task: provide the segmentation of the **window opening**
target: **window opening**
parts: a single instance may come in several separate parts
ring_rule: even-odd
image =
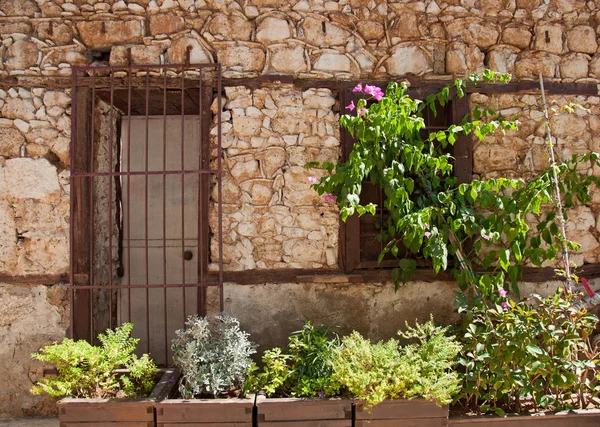
[[[140,338],[140,352],[150,352],[159,365],[168,365],[171,358],[170,342],[176,329],[183,327],[185,319],[190,314],[206,314],[207,288],[216,288],[219,292],[220,309],[223,310],[220,99],[217,95],[217,112],[214,119],[210,111],[214,91],[221,92],[221,77],[219,64],[115,67],[78,67],[73,70],[72,98],[71,185],[71,264],[70,285],[71,307],[71,334],[74,338],[94,341],[98,333],[129,321],[134,321],[133,335]],[[218,217],[214,230],[209,227],[209,206]],[[210,253],[209,237],[218,241],[218,253]],[[210,126],[217,125],[216,135],[209,141]],[[210,164],[210,150],[216,150],[216,161]],[[211,200],[211,186],[216,186],[216,200]],[[208,274],[208,264],[217,268],[216,274]]]
[[[382,190],[377,187],[367,179],[362,183],[361,203],[366,204],[371,202],[377,205],[376,215],[366,214],[360,217],[356,214],[347,219],[347,223],[341,225],[340,238],[340,266],[343,271],[350,272],[359,269],[392,268],[397,266],[397,259],[390,253],[386,254],[382,262],[378,264],[378,258],[386,243],[378,241],[379,224],[387,220],[388,216],[387,211],[383,207],[385,196]],[[424,111],[425,128],[423,132],[423,137],[439,130],[444,130],[454,123],[458,123],[468,111],[466,98],[452,100],[443,107],[437,105],[437,116],[428,109]],[[454,168],[454,174],[458,177],[460,182],[467,182],[471,180],[472,158],[469,139],[462,137],[452,146],[446,147],[453,158]],[[349,156],[355,140],[346,129],[342,129],[343,153],[344,161]],[[341,91],[342,95],[341,105],[348,105],[351,101],[358,102],[359,96],[351,92],[351,88]],[[417,259],[417,263],[421,267],[430,268],[426,261]],[[400,243],[399,248],[400,257],[406,250]]]

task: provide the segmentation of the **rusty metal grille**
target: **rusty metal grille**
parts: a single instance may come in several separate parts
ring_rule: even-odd
[[[186,316],[195,313],[206,315],[208,288],[217,288],[219,305],[223,310],[221,147],[221,70],[219,64],[181,65],[74,67],[72,81],[71,142],[70,274],[71,336],[95,342],[98,333],[128,321],[134,322],[134,335],[141,340],[140,351],[149,352],[159,365],[168,365],[171,359],[170,343],[176,329],[183,327]],[[214,97],[216,109],[211,112]],[[216,254],[211,254],[211,241]]]

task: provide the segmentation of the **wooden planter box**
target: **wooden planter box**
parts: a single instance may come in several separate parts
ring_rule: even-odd
[[[352,401],[347,399],[311,399],[289,398],[261,398],[257,400],[258,426],[279,427],[352,427]]]
[[[385,401],[367,411],[363,402],[344,399],[261,399],[257,401],[258,417],[258,426],[279,427],[375,427],[402,426],[411,427],[446,426],[448,421],[448,406],[439,407],[432,403],[422,399],[406,400],[402,399]]]
[[[60,427],[155,427],[154,404],[169,395],[176,384],[179,373],[175,370],[166,370],[148,397],[143,399],[138,399],[66,398],[58,402],[58,407]]]
[[[189,427],[252,427],[252,423],[254,400],[249,398],[243,399],[237,399],[166,399],[155,404],[156,412],[156,427],[163,427],[182,426]]]
[[[434,403],[423,399],[413,399],[411,400],[401,399],[395,400],[387,400],[371,408],[369,413],[366,409],[362,402],[355,402],[355,427],[395,427],[399,426],[408,427],[423,427],[444,426],[448,425],[448,419],[449,409],[447,405],[442,406],[438,406]]]
[[[505,417],[489,416],[472,416],[450,417],[448,426],[461,427],[469,425],[474,425],[496,427],[562,427],[566,426],[571,427],[596,427],[600,426],[600,410],[591,409],[589,410],[576,410],[565,412],[552,413],[552,412],[521,415],[509,415]]]

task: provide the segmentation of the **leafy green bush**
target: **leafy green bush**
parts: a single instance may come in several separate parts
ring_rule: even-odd
[[[356,332],[342,339],[342,344],[334,353],[332,364],[334,372],[333,379],[349,390],[351,394],[366,402],[369,407],[379,403],[386,399],[422,397],[440,404],[449,403],[460,387],[457,373],[452,371],[453,364],[460,347],[453,336],[446,336],[447,328],[437,327],[431,320],[422,325],[417,323],[414,328],[407,326],[407,331],[398,333],[403,338],[415,340],[417,342],[403,346],[395,338],[384,342],[372,343]]]
[[[262,360],[264,368],[260,372],[256,366],[252,367],[246,390],[249,391],[263,390],[267,396],[321,397],[339,394],[339,384],[332,380],[332,370],[330,360],[334,351],[339,345],[339,338],[326,326],[315,326],[309,321],[304,326],[302,330],[292,333],[289,338],[288,349],[289,354],[282,354],[280,347],[265,351]]]
[[[145,397],[154,386],[157,369],[154,363],[146,353],[140,359],[133,353],[140,339],[129,337],[133,327],[133,323],[126,323],[114,330],[109,330],[98,336],[101,346],[92,346],[85,340],[75,341],[66,338],[60,343],[56,343],[42,348],[39,353],[31,354],[36,359],[57,365],[58,374],[57,378],[44,378],[33,387],[31,391],[34,395],[45,393],[53,397],[71,396],[76,397]],[[117,373],[116,370],[122,368],[128,369],[129,373]]]
[[[494,411],[501,415],[506,411],[521,412],[526,404],[531,404],[534,409],[548,409],[559,410],[573,407],[572,394],[576,394],[579,407],[587,407],[586,393],[599,392],[598,379],[600,372],[600,353],[590,345],[589,337],[593,332],[598,319],[591,314],[573,313],[571,307],[574,296],[565,296],[560,290],[552,296],[545,298],[535,295],[535,304],[526,301],[517,303],[510,301],[490,309],[482,303],[474,305],[469,314],[472,319],[467,326],[462,340],[464,346],[459,359],[464,371],[461,375],[463,390],[459,396],[469,408],[479,412]]]
[[[256,353],[256,345],[249,340],[249,334],[241,330],[239,321],[225,314],[221,314],[210,319],[193,315],[188,317],[185,329],[176,331],[177,337],[173,340],[172,347],[174,354],[174,364],[182,371],[182,379],[179,390],[183,398],[203,397],[207,395],[214,397],[240,389],[243,385],[247,369],[253,364],[250,355]]]

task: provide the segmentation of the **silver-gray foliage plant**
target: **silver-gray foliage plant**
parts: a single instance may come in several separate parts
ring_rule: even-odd
[[[208,394],[215,396],[219,394],[242,387],[248,367],[253,363],[249,355],[256,353],[257,345],[249,340],[249,334],[241,330],[238,320],[224,313],[209,319],[193,315],[188,317],[185,329],[176,330],[176,337],[171,344],[174,352],[174,363],[181,371],[183,376],[179,389],[183,398],[191,398]]]

